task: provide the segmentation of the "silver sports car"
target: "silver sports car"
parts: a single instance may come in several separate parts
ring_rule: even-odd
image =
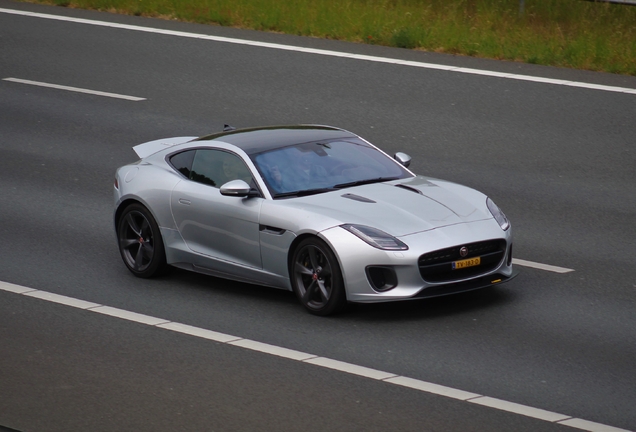
[[[312,314],[327,315],[342,309],[349,302],[378,302],[433,297],[472,290],[506,282],[517,274],[512,267],[512,238],[510,224],[503,212],[486,195],[461,185],[413,174],[408,168],[411,157],[399,152],[392,158],[356,134],[329,126],[302,125],[235,130],[228,126],[223,132],[203,137],[179,137],[152,141],[133,147],[140,160],[117,169],[114,186],[114,221],[121,255],[126,266],[135,276],[147,278],[162,273],[169,265],[215,276],[294,291],[303,306]]]

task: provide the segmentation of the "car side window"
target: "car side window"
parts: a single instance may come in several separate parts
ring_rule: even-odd
[[[193,160],[195,154],[195,150],[191,150],[183,152],[174,155],[170,157],[170,162],[173,167],[182,174],[187,177],[190,178]]]
[[[204,149],[198,149],[195,153],[189,178],[192,180],[218,188],[222,185],[232,180],[241,179],[251,185],[253,182],[252,176],[248,168],[242,160],[234,154],[220,150]]]

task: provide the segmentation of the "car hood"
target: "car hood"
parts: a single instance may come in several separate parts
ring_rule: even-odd
[[[420,176],[409,179],[353,187],[331,192],[304,197],[277,201],[284,206],[302,210],[305,219],[315,215],[316,229],[324,229],[344,223],[367,225],[398,237],[451,225],[493,218],[486,206],[486,196],[477,191],[461,185]]]

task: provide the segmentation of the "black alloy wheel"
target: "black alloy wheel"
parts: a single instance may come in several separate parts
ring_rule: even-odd
[[[342,275],[338,262],[334,254],[325,242],[312,236],[302,241],[295,250],[292,262],[292,287],[303,306],[312,314],[324,316],[335,313],[343,309],[346,304],[346,297]]]
[[[149,278],[163,273],[167,266],[162,238],[157,224],[148,210],[140,204],[132,204],[125,209],[118,222],[117,232],[120,252],[123,260],[127,267],[136,277]]]

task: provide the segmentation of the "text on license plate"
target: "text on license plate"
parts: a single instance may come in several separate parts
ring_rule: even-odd
[[[481,261],[480,256],[475,258],[468,259],[457,261],[452,262],[452,266],[453,270],[465,268],[480,265]]]

